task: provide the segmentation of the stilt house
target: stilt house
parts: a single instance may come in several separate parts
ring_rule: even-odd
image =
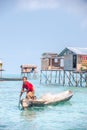
[[[44,71],[49,70],[55,70],[62,69],[62,67],[60,65],[60,59],[57,53],[43,53],[41,59],[41,70],[46,70]]]
[[[60,57],[63,56],[64,58],[64,70],[69,70],[76,71],[87,70],[87,48],[82,48],[74,47],[76,48],[72,47],[68,47],[64,49],[59,55]]]
[[[3,69],[2,66],[3,68],[3,63],[1,59],[0,62],[0,77],[2,77],[2,73]]]
[[[23,74],[25,74],[34,73],[32,72],[36,73],[37,69],[36,71],[37,67],[36,65],[23,64],[25,65],[21,65],[21,73]]]

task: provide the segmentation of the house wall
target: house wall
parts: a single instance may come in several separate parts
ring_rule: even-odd
[[[66,48],[59,54],[60,58],[62,55],[64,58],[64,70],[73,70],[71,71],[76,70],[74,71],[78,70],[76,71],[81,70],[87,70],[87,55],[83,55],[83,52],[82,54],[78,54],[79,50],[74,48],[68,49],[70,48]]]
[[[52,66],[56,67],[60,67],[60,59],[56,59],[58,60],[56,62],[55,59],[52,59]]]
[[[27,68],[27,69],[22,68],[22,73],[27,73],[31,72],[32,69]]]
[[[77,59],[76,68],[73,68],[73,54],[68,54],[64,56],[64,70],[75,70],[80,71],[81,69],[85,69],[83,70],[87,69],[87,56],[79,55],[77,55]]]
[[[73,70],[73,55],[72,54],[68,54],[64,56],[64,70]]]
[[[55,63],[55,59],[50,59],[52,58],[48,59],[46,58],[45,60],[45,58],[41,60],[41,70],[46,70],[57,69],[55,68],[60,67],[60,59],[58,59]]]
[[[87,55],[78,55],[77,58],[77,70],[86,69],[87,69]]]
[[[82,64],[81,58],[80,55],[77,55],[77,70],[81,70]]]
[[[32,65],[26,64],[24,66],[24,64],[20,66],[21,68],[21,73],[26,73],[35,72],[37,68],[37,66],[36,65]]]
[[[2,63],[0,63],[0,70],[2,70]]]
[[[41,59],[41,70],[47,70],[49,65],[49,59]]]

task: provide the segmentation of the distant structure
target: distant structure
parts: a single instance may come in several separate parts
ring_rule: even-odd
[[[22,76],[27,76],[28,78],[29,74],[33,73],[34,75],[34,77],[37,72],[37,66],[36,65],[24,64],[22,65],[21,66],[21,72]]]
[[[62,57],[60,58],[57,53],[43,53],[41,59],[41,70],[44,70],[42,71],[47,70],[56,70],[63,69],[63,67],[61,67],[60,61]]]
[[[56,53],[52,53],[48,52],[49,53],[43,53],[41,59],[41,72],[40,77],[40,81],[41,83],[43,78],[41,77],[44,76],[46,80],[45,82],[48,83],[46,82],[52,83],[52,78],[54,76],[52,76],[54,72],[55,74],[54,73],[55,77],[55,83],[57,79],[57,74],[59,73],[56,73],[60,70],[63,70],[64,69],[62,64],[61,63],[61,59],[62,61],[63,57],[58,57],[60,56]]]
[[[59,53],[59,55],[56,53],[44,53],[42,54],[41,63],[41,70],[40,79],[40,83],[42,83],[42,81],[45,81],[46,84],[56,84],[60,86],[70,86],[83,87],[87,87],[87,48],[71,47],[67,47]]]
[[[2,78],[2,71],[4,71],[2,67],[3,67],[3,63],[1,59],[0,62],[0,78]]]
[[[13,77],[15,78],[11,77],[3,77],[2,75],[2,71],[4,71],[3,67],[3,63],[1,59],[0,61],[0,81],[21,81],[22,79],[23,78],[19,78]]]
[[[64,49],[59,55],[61,58],[61,56],[64,57],[64,70],[70,70],[74,71],[87,70],[87,48],[76,48],[78,47],[74,48],[72,47],[68,47]]]

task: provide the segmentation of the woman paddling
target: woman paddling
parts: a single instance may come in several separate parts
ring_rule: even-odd
[[[20,98],[25,91],[26,93],[26,98],[29,99],[34,99],[35,95],[34,97],[35,90],[33,84],[28,81],[27,82],[27,77],[23,77],[23,82],[22,89],[20,94]]]

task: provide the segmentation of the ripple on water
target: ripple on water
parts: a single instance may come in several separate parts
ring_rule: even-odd
[[[87,130],[87,92],[87,88],[75,88],[69,87],[71,88],[66,87],[50,86],[44,86],[39,84],[39,81],[32,81],[35,86],[36,84],[36,95],[40,96],[44,93],[48,92],[55,93],[69,89],[74,91],[74,95],[70,101],[53,105],[51,105],[44,107],[34,107],[30,109],[26,110],[19,110],[18,107],[19,93],[21,89],[21,82],[6,82],[0,83],[0,130],[41,130]]]

